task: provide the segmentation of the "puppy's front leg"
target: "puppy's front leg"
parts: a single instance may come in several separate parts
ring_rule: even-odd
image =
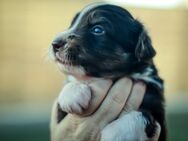
[[[146,118],[144,114],[142,112],[134,111],[133,111],[124,115],[123,115],[119,118],[108,125],[102,130],[101,137],[101,141],[158,141],[161,129],[160,125],[155,121],[151,121],[151,120]],[[152,136],[153,137],[148,137],[146,132],[146,128],[149,124],[153,124],[154,128],[155,126],[154,133]],[[153,122],[155,123],[150,123]]]
[[[65,85],[60,94],[58,98],[58,102],[62,111],[64,111],[68,113],[81,114],[82,114],[83,110],[87,109],[89,105],[91,98],[91,91],[88,85],[76,82],[69,82],[69,83]]]

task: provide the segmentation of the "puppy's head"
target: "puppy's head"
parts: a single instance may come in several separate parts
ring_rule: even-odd
[[[116,77],[122,75],[130,74],[136,65],[137,65],[141,62],[145,62],[150,61],[155,54],[155,52],[151,44],[151,40],[144,29],[143,25],[140,22],[133,18],[131,14],[126,10],[118,6],[106,4],[96,4],[94,5],[90,5],[85,8],[79,13],[75,16],[69,28],[65,31],[59,34],[54,40],[51,47],[55,60],[58,64],[61,70],[69,74],[76,75],[83,75],[99,77]]]

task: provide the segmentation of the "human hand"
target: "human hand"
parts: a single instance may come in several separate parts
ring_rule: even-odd
[[[53,107],[51,122],[51,137],[52,141],[100,141],[101,131],[105,126],[118,117],[122,110],[125,104],[126,102],[126,104],[133,100],[137,101],[138,102],[133,102],[135,107],[138,108],[140,104],[141,100],[139,100],[135,99],[139,96],[134,96],[134,86],[132,91],[131,92],[132,86],[132,81],[127,78],[123,78],[119,80],[111,87],[110,81],[103,82],[104,87],[101,88],[103,89],[98,89],[98,91],[103,95],[91,104],[93,104],[94,105],[90,107],[97,107],[101,104],[97,111],[90,116],[86,117],[77,116],[72,114],[68,114],[65,118],[58,123],[58,115],[61,111],[58,107],[58,105],[56,101],[54,105]],[[144,90],[140,91],[137,92],[141,92],[140,97],[143,97],[144,93]],[[109,91],[105,99],[104,98],[108,90],[110,90]],[[145,89],[143,88],[141,87],[141,89]],[[97,88],[99,87],[94,87]],[[130,97],[135,97],[133,98]]]

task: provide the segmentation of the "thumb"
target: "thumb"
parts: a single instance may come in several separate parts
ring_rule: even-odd
[[[57,119],[58,115],[57,117],[58,109],[58,104],[56,99],[52,107],[52,109],[50,123],[50,127],[51,133],[55,132],[55,130],[57,127],[58,122]]]

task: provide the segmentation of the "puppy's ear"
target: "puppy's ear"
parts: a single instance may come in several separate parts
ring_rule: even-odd
[[[146,60],[148,60],[155,56],[156,53],[153,47],[152,46],[151,40],[147,33],[145,29],[143,29],[138,38],[137,44],[135,50],[135,55],[139,61]]]

